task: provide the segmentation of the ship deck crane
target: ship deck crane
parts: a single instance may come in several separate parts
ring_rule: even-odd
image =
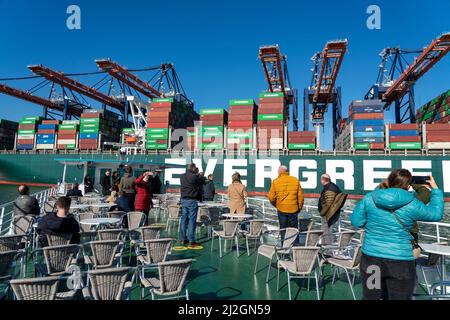
[[[345,55],[347,51],[348,42],[346,39],[327,42],[322,52],[318,52],[310,59],[314,62],[313,75],[310,87],[305,89],[304,96],[304,129],[306,132],[309,128],[309,105],[312,105],[311,118],[315,126],[323,126],[325,115],[329,104],[333,104],[333,117],[332,121],[334,139],[339,134],[339,124],[342,117],[341,88],[336,86],[336,81]]]
[[[261,60],[266,80],[268,84],[268,88],[269,92],[283,92],[286,99],[286,104],[292,106],[292,112],[293,130],[298,132],[298,94],[296,89],[292,88],[290,81],[287,64],[287,56],[280,53],[279,45],[270,45],[268,46],[263,46],[259,48],[259,59]]]
[[[445,33],[432,41],[424,50],[404,50],[400,48],[386,48],[379,54],[382,58],[377,82],[366,95],[365,99],[381,99],[384,103],[384,109],[388,109],[393,103],[395,106],[395,118],[397,123],[404,123],[408,121],[412,123],[416,122],[415,115],[414,86],[417,81],[422,77],[450,51],[450,33]],[[404,56],[408,54],[421,54],[405,69],[407,62]],[[404,101],[407,95],[408,99]],[[398,73],[400,73],[395,81]]]

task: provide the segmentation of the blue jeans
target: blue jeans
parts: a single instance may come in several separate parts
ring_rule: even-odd
[[[195,242],[195,236],[196,224],[198,209],[198,201],[193,199],[181,199],[182,214],[181,219],[181,240],[187,240],[186,231],[187,224],[189,227],[189,240],[191,243]]]

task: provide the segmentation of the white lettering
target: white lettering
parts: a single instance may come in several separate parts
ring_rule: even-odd
[[[428,176],[432,174],[432,172],[430,171],[425,171],[427,172],[421,171],[418,172],[413,169],[427,169],[431,170],[432,166],[432,162],[429,160],[402,160],[402,165],[401,167],[410,171],[413,176]]]
[[[208,159],[207,164],[205,171],[203,171],[202,160],[200,159],[193,159],[193,163],[199,168],[199,172],[203,172],[204,176],[206,176],[206,178],[209,174],[213,174],[217,164],[218,160],[217,158],[210,158],[212,159]]]
[[[232,180],[231,175],[236,172],[240,173],[241,177],[246,176],[247,176],[247,159],[225,159],[224,161],[223,176],[223,184],[226,188],[231,182]],[[247,180],[241,180],[244,185],[247,185]],[[235,168],[237,167],[245,167],[243,168]]]
[[[379,180],[385,180],[388,176],[392,167],[392,161],[388,160],[363,160],[363,170],[364,190],[369,191],[374,190],[382,181]],[[389,169],[389,171],[374,171],[375,168]],[[377,179],[377,181],[374,180]]]
[[[186,172],[186,169],[182,167],[178,168],[165,168],[165,175],[164,173],[165,181],[169,181],[169,184],[174,185],[180,185],[180,178],[175,178],[174,175],[180,175]],[[186,159],[172,159],[168,158],[170,159],[165,159],[165,163],[171,165],[169,164],[178,165],[182,165],[186,166]]]
[[[354,164],[352,160],[326,160],[326,172],[330,175],[333,182],[336,183],[337,180],[342,180],[344,183],[344,190],[354,190],[354,184],[355,186],[354,177]],[[345,169],[341,172],[337,172],[337,168]]]
[[[256,159],[255,170],[255,187],[258,188],[264,188],[265,184],[265,179],[269,178],[269,179],[273,180],[277,178],[278,176],[278,169],[282,163],[278,160],[260,159]],[[264,170],[268,167],[271,169],[268,171]]]
[[[289,170],[291,175],[301,180],[301,185],[303,189],[317,189],[317,160],[291,160],[290,163]],[[300,174],[299,169],[304,168],[312,170],[316,171],[303,171],[300,178]],[[306,179],[306,182],[301,179]]]
[[[450,161],[442,161],[442,173],[444,173],[443,176],[443,191],[446,193],[450,192]]]

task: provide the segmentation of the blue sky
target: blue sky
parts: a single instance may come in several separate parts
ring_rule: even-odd
[[[266,89],[262,68],[257,56],[259,45],[279,44],[283,53],[287,54],[291,79],[295,87],[302,91],[310,82],[311,55],[322,49],[327,40],[347,38],[349,42],[349,51],[345,58],[338,81],[343,91],[344,116],[351,100],[361,99],[376,79],[380,51],[387,46],[400,46],[404,48],[423,48],[442,32],[450,31],[449,15],[450,2],[445,0],[421,1],[375,1],[357,0],[335,1],[286,1],[246,0],[209,1],[203,0],[183,1],[179,0],[165,1],[105,1],[57,0],[50,1],[0,0],[0,22],[3,30],[0,36],[0,78],[31,75],[26,65],[40,63],[68,73],[98,70],[93,59],[109,57],[130,68],[146,67],[169,61],[173,63],[189,96],[195,101],[197,107],[226,107],[230,98],[257,98],[258,93]],[[447,56],[416,85],[416,101],[419,106],[450,88],[450,56]],[[40,107],[0,94],[1,118],[17,120],[24,116],[41,114]],[[82,13],[81,30],[70,31],[66,27],[66,7],[71,4],[79,5]],[[381,6],[382,20],[381,30],[368,30],[366,8],[372,4]],[[36,81],[8,82],[12,86],[29,89]],[[324,147],[331,148],[331,135],[327,128],[323,142]],[[91,85],[99,78],[85,78],[84,82]],[[388,113],[387,118],[392,120],[392,114]],[[48,95],[48,89],[41,95]]]

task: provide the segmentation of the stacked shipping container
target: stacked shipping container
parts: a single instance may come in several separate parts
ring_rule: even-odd
[[[432,124],[425,124],[425,140],[427,149],[450,149],[450,123],[436,123]]]
[[[32,116],[30,117],[26,117],[22,119],[19,123],[17,139],[17,144],[16,146],[17,150],[30,150],[34,149],[35,141],[35,137],[37,125],[41,120],[41,118],[36,116]]]
[[[287,107],[284,93],[280,92],[274,93],[261,93],[259,96],[257,135],[257,148],[261,150],[279,150],[284,148],[284,126],[287,120]]]
[[[0,150],[11,150],[14,148],[15,140],[15,136],[17,132],[18,128],[18,123],[16,122],[11,121],[3,119],[0,119]]]
[[[83,150],[88,150],[97,149],[105,142],[119,142],[120,132],[119,115],[113,112],[106,110],[101,110],[101,111],[90,109],[92,110],[85,110],[81,116],[80,121],[79,148]]]
[[[438,97],[432,100],[417,110],[416,115],[417,122],[419,123],[423,122],[428,123],[450,123],[450,90],[449,90]]]
[[[288,132],[288,149],[291,150],[315,150],[316,146],[316,135],[314,131],[300,131],[296,132]]]
[[[57,145],[57,149],[62,150],[75,150],[77,147],[77,140],[78,132],[79,120],[64,120],[58,127]]]
[[[38,126],[36,146],[36,150],[53,150],[55,147],[57,132],[59,121],[57,120],[43,120]]]
[[[224,109],[220,108],[205,108],[200,110],[200,118],[201,124],[200,129],[199,146],[200,150],[223,149],[224,137],[224,128],[227,122],[228,118],[228,113]]]
[[[355,150],[381,149],[385,149],[385,139],[384,116],[383,108],[381,100],[354,100],[349,107],[349,112],[348,123],[353,123],[353,139],[354,137],[353,145]]]
[[[249,150],[253,148],[254,137],[253,134],[253,127],[256,121],[257,111],[255,103],[253,99],[248,99],[244,100],[230,100],[229,103],[228,128],[227,137],[227,148],[235,150]]]
[[[388,124],[388,130],[389,148],[393,150],[403,150],[407,149],[410,150],[421,149],[422,147],[421,138],[419,134],[419,128],[418,124]]]

